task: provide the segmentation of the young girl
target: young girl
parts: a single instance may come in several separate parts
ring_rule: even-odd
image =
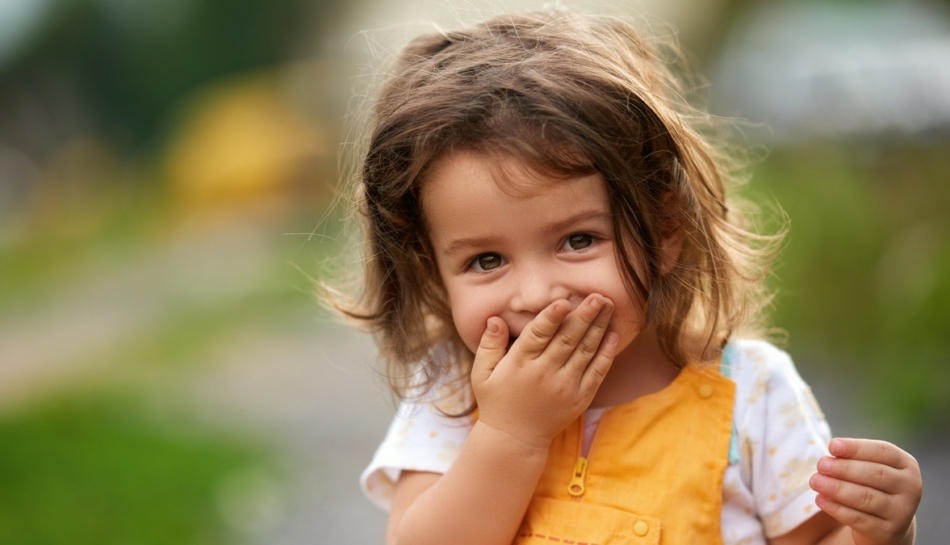
[[[726,165],[697,123],[709,119],[688,109],[680,99],[682,91],[655,49],[629,25],[616,20],[555,12],[500,17],[461,31],[420,36],[403,49],[380,90],[356,199],[368,236],[362,297],[341,308],[375,333],[395,391],[406,400],[361,482],[370,498],[390,511],[389,544],[684,544],[911,543],[922,483],[915,459],[895,446],[874,440],[832,439],[823,416],[786,354],[766,343],[741,337],[765,301],[759,281],[770,240],[748,233],[726,189]]]

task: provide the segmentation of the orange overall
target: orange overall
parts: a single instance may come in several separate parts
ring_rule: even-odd
[[[514,543],[519,545],[560,543],[570,545],[669,545],[722,544],[720,525],[723,477],[728,462],[735,384],[719,373],[717,366],[697,370],[688,365],[665,390],[610,408],[604,413],[586,458],[581,455],[583,436],[583,416],[561,433],[550,446],[547,464]]]

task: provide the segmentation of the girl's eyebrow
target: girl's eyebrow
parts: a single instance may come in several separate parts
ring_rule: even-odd
[[[451,240],[442,251],[443,255],[449,256],[467,248],[476,248],[487,247],[495,245],[500,241],[500,237],[490,236],[484,237],[464,237]]]
[[[583,210],[577,212],[549,225],[542,226],[545,231],[562,231],[575,224],[593,220],[598,220],[609,221],[610,215],[610,213],[600,208]],[[449,240],[441,254],[448,256],[467,248],[480,248],[489,247],[497,244],[501,241],[501,237],[495,236],[488,236],[480,237],[477,236],[473,237],[463,237]]]

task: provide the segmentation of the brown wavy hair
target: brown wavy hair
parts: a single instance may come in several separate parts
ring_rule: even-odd
[[[670,55],[678,59],[675,45],[651,43],[624,19],[555,12],[500,16],[462,30],[424,34],[406,45],[385,74],[377,96],[363,159],[355,178],[355,205],[365,238],[363,283],[355,296],[346,299],[336,290],[332,304],[358,325],[374,333],[393,391],[400,396],[426,389],[452,365],[461,366],[459,376],[467,379],[473,357],[456,333],[429,239],[420,196],[428,171],[442,157],[462,151],[518,157],[540,173],[568,178],[600,172],[607,186],[618,253],[630,296],[644,305],[646,326],[655,328],[663,352],[677,367],[717,358],[729,337],[757,320],[768,300],[761,281],[780,236],[759,236],[747,230],[742,215],[727,195],[736,170],[711,138],[717,128],[710,117],[686,104],[684,84],[672,73]],[[677,263],[664,274],[661,240],[675,233],[684,238]],[[642,276],[635,271],[633,262],[642,263]]]

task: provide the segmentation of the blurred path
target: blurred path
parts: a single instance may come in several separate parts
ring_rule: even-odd
[[[217,305],[243,296],[267,282],[274,268],[284,264],[273,235],[260,225],[228,223],[210,225],[201,230],[165,236],[159,240],[145,240],[120,252],[95,248],[60,281],[48,286],[35,299],[11,309],[0,308],[0,410],[61,389],[74,387],[76,382],[103,370],[115,348],[129,339],[149,335],[182,308]]]
[[[257,543],[279,545],[384,543],[386,515],[363,497],[358,487],[358,475],[368,463],[391,418],[392,404],[383,393],[370,367],[376,354],[370,338],[335,323],[315,323],[312,315],[263,334],[256,332],[239,338],[216,363],[197,370],[188,378],[187,389],[205,416],[222,425],[248,427],[272,439],[282,453],[290,477],[279,501],[279,513],[254,533]]]

